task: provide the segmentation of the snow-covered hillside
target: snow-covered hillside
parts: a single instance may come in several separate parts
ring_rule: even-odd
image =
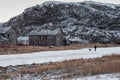
[[[31,7],[28,8],[24,10],[24,12],[19,15],[12,18],[7,22],[3,24],[5,25],[3,26],[12,26],[12,27],[16,32],[19,36],[24,36],[28,35],[30,31],[34,30],[49,29],[54,29],[59,28],[62,30],[63,30],[65,36],[70,40],[74,42],[74,41],[82,43],[96,42],[97,43],[108,43],[113,42],[120,43],[120,36],[119,38],[120,30],[120,5],[114,4],[102,3],[90,1],[78,2],[68,2],[51,1],[47,1],[49,2],[45,2],[42,4]]]
[[[120,47],[110,47],[108,48],[97,48],[97,51],[95,51],[92,47],[90,52],[89,49],[89,48],[82,49],[76,50],[70,50],[54,51],[48,51],[40,52],[30,53],[22,54],[6,55],[0,55],[0,66],[4,66],[15,65],[30,64],[35,63],[39,63],[54,62],[68,60],[74,59],[87,58],[94,58],[101,57],[105,55],[118,54],[120,54]]]

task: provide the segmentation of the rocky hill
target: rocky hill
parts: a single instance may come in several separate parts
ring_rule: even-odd
[[[46,2],[42,3],[44,4],[34,6],[29,8],[25,9],[23,13],[10,19],[8,22],[4,23],[4,26],[12,26],[15,31],[16,31],[18,35],[27,35],[30,31],[38,29],[44,29],[42,28],[50,29],[61,28],[61,29],[64,33],[67,39],[71,40],[72,41],[84,43],[95,42],[105,43],[114,42],[120,43],[120,5],[114,4],[103,3],[88,1],[82,2],[78,2],[72,3],[74,2],[69,3],[65,3],[56,1],[57,2],[50,1]]]

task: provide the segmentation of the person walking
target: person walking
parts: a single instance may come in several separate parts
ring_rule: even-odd
[[[95,44],[94,49],[96,52],[97,47]]]

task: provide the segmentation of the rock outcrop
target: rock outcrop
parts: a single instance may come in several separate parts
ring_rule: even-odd
[[[29,8],[25,9],[23,13],[10,19],[8,22],[4,23],[4,26],[12,26],[12,28],[16,31],[18,35],[27,35],[30,31],[38,29],[39,30],[44,29],[42,28],[51,29],[60,28],[64,33],[67,39],[77,42],[84,43],[94,42],[105,43],[115,42],[120,43],[120,5],[115,4],[111,4],[95,2],[90,1],[80,2],[72,3],[74,2],[69,3],[57,2],[50,1],[48,2],[44,2],[43,4],[34,6]]]

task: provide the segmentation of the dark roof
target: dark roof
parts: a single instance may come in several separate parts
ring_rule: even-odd
[[[7,31],[11,29],[11,27],[4,27],[0,26],[0,33],[3,34],[7,32]]]
[[[60,29],[56,29],[54,30],[39,30],[41,31],[35,30],[30,32],[29,35],[57,35],[60,31]]]

